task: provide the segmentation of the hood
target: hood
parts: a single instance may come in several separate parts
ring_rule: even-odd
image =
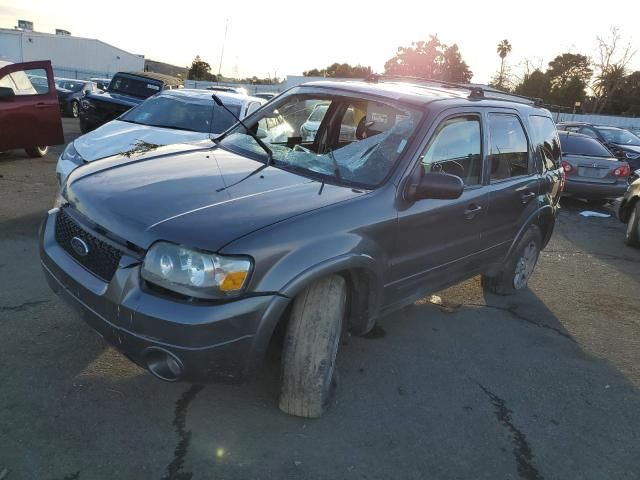
[[[156,240],[166,240],[190,247],[213,251],[218,251],[233,240],[267,226],[309,211],[363,195],[361,191],[327,184],[322,188],[321,183],[274,167],[268,167],[249,177],[244,178],[265,164],[219,149],[206,149],[175,154],[170,146],[159,150],[160,155],[145,154],[135,160],[118,157],[84,165],[73,172],[66,185],[66,196],[71,206],[100,226],[146,250]]]
[[[203,140],[207,140],[205,147],[214,145],[209,141],[209,134],[205,133],[162,128],[130,123],[117,120],[114,120],[103,125],[97,129],[79,137],[74,142],[74,146],[83,159],[88,162],[123,153],[130,155],[130,152],[138,153],[156,150],[159,146],[197,142]]]
[[[103,93],[91,93],[86,96],[94,101],[99,102],[106,102],[113,103],[125,106],[130,107],[140,104],[145,98],[142,98],[124,94],[112,92],[107,91]]]

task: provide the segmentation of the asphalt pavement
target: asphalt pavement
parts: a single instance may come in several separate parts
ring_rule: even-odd
[[[541,257],[528,291],[511,298],[483,294],[478,277],[422,300],[382,320],[368,337],[346,339],[339,353],[340,388],[327,415],[315,421],[287,416],[277,409],[279,367],[277,354],[270,355],[255,381],[241,386],[165,384],[132,364],[107,345],[48,289],[41,271],[36,238],[37,227],[56,196],[54,167],[62,147],[56,147],[43,159],[30,159],[18,151],[0,154],[0,460],[0,479],[73,480],[153,479],[158,480],[217,479],[545,479],[640,479],[640,252],[623,245],[624,226],[614,218],[584,218],[577,214],[589,206],[576,201],[564,203],[551,243]],[[76,120],[64,119],[67,141],[79,134]]]

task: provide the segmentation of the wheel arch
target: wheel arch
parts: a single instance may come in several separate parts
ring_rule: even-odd
[[[314,282],[329,275],[339,275],[346,279],[347,288],[346,323],[350,331],[357,335],[365,334],[373,328],[375,321],[375,316],[380,306],[379,302],[382,297],[383,284],[377,262],[370,256],[362,254],[347,254],[320,263],[303,271],[285,285],[266,310],[256,332],[246,372],[251,373],[259,363],[265,353],[278,325],[287,321],[287,313],[297,295]]]
[[[509,258],[515,248],[524,234],[532,225],[539,229],[543,239],[541,248],[545,248],[549,242],[555,226],[555,220],[556,220],[554,208],[550,205],[545,205],[533,212],[523,224],[512,242],[505,258]]]

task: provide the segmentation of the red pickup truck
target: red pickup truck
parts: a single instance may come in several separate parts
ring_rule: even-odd
[[[50,61],[38,61],[19,63],[0,61],[0,151],[20,148],[24,148],[28,155],[32,157],[40,157],[46,155],[49,145],[64,144],[64,139],[58,101],[55,86],[52,67]]]

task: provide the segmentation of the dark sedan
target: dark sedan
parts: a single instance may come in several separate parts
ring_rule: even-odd
[[[55,79],[56,90],[58,97],[61,113],[76,118],[79,116],[80,100],[89,93],[93,93],[98,91],[97,85],[94,82],[88,81],[69,79]]]
[[[627,162],[619,160],[606,148],[598,141],[585,135],[566,131],[559,131],[562,154],[562,164],[566,177],[566,181],[564,194],[594,201],[604,201],[622,196],[626,190],[629,183],[630,168]]]

